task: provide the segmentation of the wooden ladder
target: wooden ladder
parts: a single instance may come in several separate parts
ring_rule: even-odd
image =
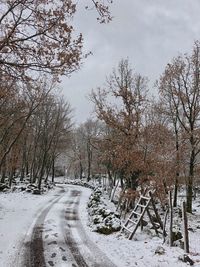
[[[151,224],[152,224],[154,229],[156,232],[157,235],[158,233],[158,231],[155,223],[153,220],[149,210],[151,210],[149,208],[150,202],[152,205],[152,209],[153,209],[161,229],[163,229],[163,225],[161,220],[156,209],[155,204],[152,197],[152,193],[150,191],[148,196],[141,195],[134,209],[131,213],[130,215],[121,229],[121,232],[125,231],[129,233],[128,239],[131,240],[140,224],[142,225],[142,220],[145,213],[146,211],[150,219]],[[141,212],[137,211],[139,207],[140,209],[141,207]]]

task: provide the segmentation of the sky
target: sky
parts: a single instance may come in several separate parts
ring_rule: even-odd
[[[152,86],[162,73],[166,65],[173,57],[177,56],[181,53],[190,53],[195,40],[200,40],[200,0],[114,0],[111,6],[111,10],[113,18],[112,22],[108,24],[98,24],[96,17],[97,15],[94,10],[85,11],[84,6],[88,4],[91,0],[79,0],[77,13],[74,19],[73,23],[77,33],[81,32],[84,37],[84,51],[89,52],[90,50],[93,54],[85,59],[81,68],[78,72],[73,73],[71,77],[63,77],[61,83],[62,93],[69,102],[74,110],[74,119],[77,124],[81,123],[92,117],[94,107],[89,99],[89,95],[92,89],[103,86],[106,78],[118,64],[122,58],[128,58],[131,65],[134,71],[148,77],[150,81],[149,86],[149,90],[151,94],[156,94],[156,89]]]

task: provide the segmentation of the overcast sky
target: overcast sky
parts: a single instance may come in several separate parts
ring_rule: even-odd
[[[149,77],[151,84],[157,79],[164,69],[165,66],[172,58],[180,53],[191,52],[194,40],[200,40],[200,0],[114,0],[111,9],[113,17],[113,21],[106,25],[99,25],[96,20],[94,11],[85,12],[83,6],[87,4],[88,0],[79,0],[80,6],[74,21],[77,32],[82,32],[85,40],[84,45],[85,51],[92,51],[93,55],[88,57],[85,61],[80,71],[72,75],[71,78],[63,78],[61,85],[62,91],[64,95],[69,101],[74,109],[74,117],[77,124],[86,121],[91,115],[93,109],[93,105],[88,99],[89,92],[99,86],[103,85],[106,76],[110,74],[112,70],[122,58],[128,58],[133,68],[136,72]],[[150,88],[151,93],[155,93],[154,89]]]

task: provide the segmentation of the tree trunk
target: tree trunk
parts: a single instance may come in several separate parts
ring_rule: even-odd
[[[91,169],[91,163],[89,159],[88,164],[88,168],[87,181],[88,183],[90,181]]]
[[[27,159],[26,160],[27,156],[26,158],[27,148],[27,139],[26,137],[23,144],[22,153],[22,160],[21,165],[20,180],[22,182],[24,180],[25,174],[26,163]]]
[[[41,187],[42,179],[44,175],[45,170],[45,166],[47,158],[46,152],[44,152],[44,153],[41,166],[40,171],[39,177],[38,180],[38,188],[40,191]]]
[[[186,194],[187,202],[187,212],[192,213],[192,202],[193,186],[193,176],[189,175],[187,185],[187,190]]]
[[[177,198],[178,190],[178,186],[179,182],[178,184],[179,173],[176,173],[175,181],[174,186],[174,190],[173,203],[173,207],[177,207]]]
[[[55,160],[53,156],[52,163],[52,183],[54,183],[55,173]]]
[[[1,183],[5,183],[6,173],[6,161],[5,159],[1,168]]]
[[[84,178],[83,177],[83,169],[81,161],[80,162],[80,179]]]
[[[192,213],[192,203],[193,187],[194,170],[195,151],[193,150],[192,150],[190,158],[189,174],[188,178],[186,190],[186,197],[187,203],[186,201],[187,212]]]
[[[169,204],[170,218],[169,233],[169,244],[171,248],[173,245],[173,214],[172,199],[172,195],[170,190],[169,192]]]
[[[122,190],[124,188],[124,184],[123,177],[120,177],[121,186]]]
[[[11,187],[12,186],[12,182],[14,173],[14,169],[12,167],[9,175],[9,187]]]
[[[182,207],[182,211],[183,223],[184,239],[184,249],[185,253],[189,253],[189,242],[188,227],[188,223],[186,210],[185,206],[185,202],[183,202]]]
[[[87,178],[87,182],[91,181],[90,180],[91,170],[91,165],[92,155],[89,141],[87,144],[87,148],[88,160],[88,169]]]
[[[120,181],[118,178],[117,182],[114,187],[112,192],[110,200],[112,201],[110,202],[113,202],[115,193],[117,188],[119,184],[119,180]]]
[[[177,207],[177,196],[178,192],[179,178],[179,168],[180,164],[179,151],[179,147],[178,132],[177,127],[175,124],[176,129],[175,127],[176,131],[175,130],[176,138],[176,163],[177,167],[176,165],[177,170],[174,183],[174,190],[173,203],[173,207]]]
[[[24,166],[22,166],[20,176],[20,181],[22,182],[24,180],[25,174],[25,170]]]

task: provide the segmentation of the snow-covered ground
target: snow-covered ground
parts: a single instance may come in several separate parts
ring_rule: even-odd
[[[17,255],[20,250],[22,243],[35,219],[41,211],[45,205],[47,205],[50,200],[55,197],[56,194],[59,194],[60,188],[56,187],[48,192],[47,194],[41,195],[35,195],[24,192],[0,193],[0,267],[14,267],[13,263],[15,260],[15,255]]]
[[[175,267],[188,266],[177,258],[185,253],[183,250],[177,247],[170,248],[167,244],[162,245],[162,239],[154,235],[147,235],[145,231],[141,233],[139,228],[132,241],[128,240],[118,232],[107,236],[93,232],[89,225],[88,216],[86,207],[91,190],[83,187],[79,187],[82,192],[79,207],[79,216],[86,233],[93,243],[95,243],[107,256],[115,265],[120,267],[133,266],[137,266],[141,267],[145,266],[158,267],[162,267],[166,266]],[[22,244],[35,220],[36,220],[43,209],[56,195],[59,195],[60,187],[56,187],[43,195],[34,195],[24,192],[4,193],[0,193],[0,267],[10,267],[14,266],[15,257],[20,251]],[[189,216],[189,227],[194,230],[189,231],[190,243],[190,248],[191,254],[189,255],[195,262],[195,266],[200,266],[200,202],[196,201],[195,206],[196,211],[194,215]],[[155,253],[158,246],[162,246],[166,252],[161,255]],[[65,185],[66,189],[69,185]]]
[[[126,239],[124,236],[117,233],[106,236],[91,231],[91,229],[88,225],[88,217],[84,210],[84,208],[87,204],[89,193],[85,191],[84,198],[82,199],[82,203],[83,207],[80,207],[80,211],[81,221],[86,229],[89,235],[91,240],[97,244],[100,248],[117,266],[122,267],[131,267],[136,266],[143,267],[147,266],[156,267],[163,267],[167,266],[174,267],[182,267],[187,265],[181,261],[177,258],[185,253],[181,248],[175,247],[170,248],[167,244],[162,245],[163,241],[162,238],[159,238],[155,235],[153,236],[141,231],[138,229],[132,241]],[[200,229],[197,229],[196,233],[190,232],[190,249],[191,253],[190,257],[195,261],[195,266],[200,266]],[[199,220],[192,218],[195,215],[190,216],[189,222],[189,226],[196,229],[197,225],[193,225],[198,221],[200,227],[200,207],[199,209],[199,213],[194,217],[198,216]],[[162,255],[156,254],[155,251],[160,246],[164,247],[165,253]]]

